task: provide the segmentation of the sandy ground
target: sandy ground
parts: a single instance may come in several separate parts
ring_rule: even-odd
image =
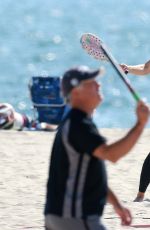
[[[43,213],[45,198],[46,186],[50,153],[50,151],[55,133],[46,132],[26,131],[16,132],[18,131],[0,131],[0,138],[1,142],[0,149],[0,230],[14,230],[37,229],[37,230],[44,229]],[[133,224],[137,225],[150,225],[150,188],[148,188],[144,202],[138,203],[133,202],[137,192],[140,172],[143,161],[150,149],[150,129],[146,129],[137,144],[128,156],[125,157],[116,164],[107,163],[108,174],[111,187],[118,195],[121,201],[131,210],[133,217]],[[116,216],[111,207],[112,206],[107,205],[104,214],[103,221],[108,228],[116,230],[137,229],[132,227],[124,227],[120,226],[120,219]],[[126,133],[128,130],[116,129],[102,129],[101,131],[108,139],[111,142],[117,139]],[[144,226],[138,229],[145,229]],[[150,227],[145,228],[150,230]]]

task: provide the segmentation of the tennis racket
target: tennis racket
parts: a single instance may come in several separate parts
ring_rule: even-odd
[[[86,34],[83,34],[80,40],[81,44],[83,48],[84,49],[85,49],[88,54],[98,60],[105,61],[109,61],[112,65],[118,74],[119,76],[125,84],[129,90],[136,101],[137,101],[141,100],[139,95],[137,93],[133,88],[126,77],[126,76],[122,69],[116,60],[112,55],[109,50],[108,50],[106,46],[98,37],[94,35],[89,33],[84,33]]]

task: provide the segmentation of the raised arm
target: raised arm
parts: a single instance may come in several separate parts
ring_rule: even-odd
[[[120,65],[124,71],[126,71],[131,74],[138,75],[142,75],[140,76],[150,74],[150,60],[148,61],[144,64],[134,65],[130,65],[122,64]]]
[[[94,156],[104,160],[108,160],[112,162],[116,162],[117,161],[122,157],[126,155],[132,148],[136,143],[143,131],[146,124],[148,120],[149,114],[149,107],[144,104],[143,102],[139,102],[137,106],[137,112],[136,110],[137,116],[137,122],[135,126],[122,138],[114,143],[107,145],[107,144],[100,146],[97,148],[95,150],[93,154]]]

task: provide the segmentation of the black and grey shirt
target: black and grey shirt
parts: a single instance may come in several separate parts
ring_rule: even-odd
[[[105,143],[105,139],[99,133],[95,125],[90,117],[85,113],[81,111],[76,109],[72,109],[68,114],[68,115],[62,123],[56,135],[52,151],[49,174],[49,177],[47,185],[47,196],[45,210],[45,215],[50,214],[66,217],[85,218],[90,215],[102,215],[103,209],[106,201],[107,191],[107,180],[105,168],[104,161],[98,159],[92,156],[93,151],[99,146]]]

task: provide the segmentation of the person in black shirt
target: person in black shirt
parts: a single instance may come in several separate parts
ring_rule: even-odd
[[[70,103],[71,108],[60,125],[56,134],[51,154],[50,165],[47,187],[47,192],[45,208],[45,225],[47,230],[87,230],[102,230],[106,229],[101,222],[101,217],[103,214],[104,207],[107,201],[112,204],[116,212],[121,218],[122,224],[126,225],[130,225],[132,218],[129,210],[123,206],[109,187],[107,183],[107,175],[105,167],[105,160],[115,162],[128,153],[137,141],[141,134],[148,119],[149,113],[148,107],[142,101],[138,102],[136,113],[137,113],[137,121],[135,125],[128,133],[125,137],[112,144],[108,145],[105,138],[100,134],[91,117],[95,109],[102,101],[102,95],[100,92],[100,84],[96,82],[96,77],[100,74],[100,70],[91,71],[88,67],[82,66],[70,69],[64,73],[62,80],[62,90],[64,95]]]

